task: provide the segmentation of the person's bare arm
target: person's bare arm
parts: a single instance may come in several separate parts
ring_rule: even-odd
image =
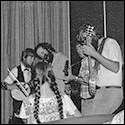
[[[90,46],[87,46],[85,45],[81,48],[83,49],[83,53],[87,55],[91,56],[97,60],[98,61],[100,61],[98,62],[106,68],[115,73],[117,73],[119,70],[119,62],[110,60],[101,55],[95,50]]]
[[[119,62],[110,60],[108,59],[96,52],[95,55],[95,57],[104,67],[113,72],[116,73],[119,71]]]

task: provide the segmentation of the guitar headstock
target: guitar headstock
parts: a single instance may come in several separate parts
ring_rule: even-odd
[[[88,24],[84,27],[86,27],[85,31],[86,35],[86,45],[89,45],[91,42],[91,37],[94,36],[95,32],[94,31],[95,27],[89,24]]]
[[[87,45],[88,41],[91,41],[87,39],[90,39],[94,34],[95,36],[95,31],[94,33],[95,27],[89,24],[85,24],[83,25],[79,28],[79,33],[77,35],[77,42],[81,44],[82,45]]]
[[[94,35],[94,31],[95,27],[91,25],[86,25],[86,27],[85,34],[86,32],[87,36],[91,36],[90,37]]]

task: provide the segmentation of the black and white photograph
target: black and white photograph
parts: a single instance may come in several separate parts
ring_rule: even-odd
[[[124,124],[124,1],[1,1],[1,124]]]

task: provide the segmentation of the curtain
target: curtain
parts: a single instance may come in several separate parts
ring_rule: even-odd
[[[1,80],[2,80],[6,77],[8,73],[6,69],[8,68],[12,69],[15,65],[16,66],[20,64],[20,59],[22,51],[26,48],[34,48],[38,43],[45,42],[51,43],[57,52],[61,52],[66,55],[69,59],[70,61],[70,35],[69,14],[69,2],[67,1],[1,1]],[[10,91],[6,90],[1,90],[1,118],[2,124],[7,124],[9,118],[12,114],[13,109],[12,104],[12,97],[11,99]]]

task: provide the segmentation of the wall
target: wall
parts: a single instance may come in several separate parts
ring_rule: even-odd
[[[77,29],[81,24],[86,23],[91,23],[100,30],[103,35],[103,2],[101,1],[70,1],[70,16],[71,22],[70,26],[71,32],[70,31],[71,41],[71,63],[75,63],[76,62],[80,59],[77,54],[75,50],[75,46],[74,41],[76,35]],[[124,55],[124,1],[106,1],[106,7],[107,29],[107,36],[109,36],[116,39],[120,45],[123,53]],[[73,72],[74,74],[78,74],[78,65],[73,67]]]

